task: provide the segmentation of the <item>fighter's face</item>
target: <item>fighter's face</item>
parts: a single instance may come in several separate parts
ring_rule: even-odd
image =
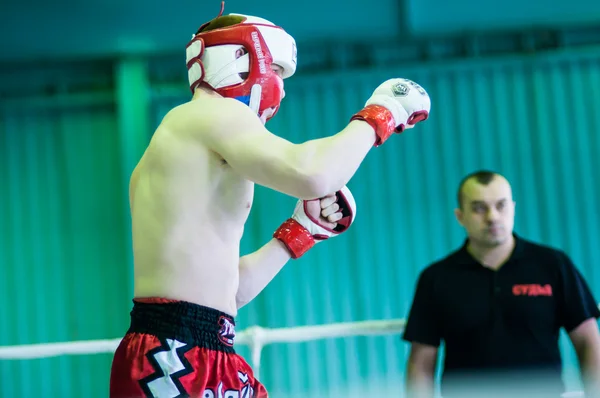
[[[283,68],[280,66],[276,64],[271,64],[271,68],[279,77],[283,79]]]
[[[515,204],[512,197],[511,188],[507,180],[500,176],[496,176],[488,185],[479,184],[474,178],[467,181],[463,187],[462,194],[462,208],[454,211],[459,223],[464,227],[471,241],[485,247],[494,247],[502,244],[509,239],[513,231],[514,224]]]
[[[281,93],[281,101],[285,96],[285,91],[283,87],[284,86],[283,73],[283,68],[276,64],[271,64],[271,68],[275,74],[279,77],[280,81]],[[271,107],[264,110],[262,114],[259,115],[260,121],[264,124],[273,116],[277,109],[276,107]]]
[[[282,90],[281,99],[282,99],[282,101],[285,96],[284,84],[283,73],[283,68],[280,66],[276,64],[271,64],[271,68],[277,75],[281,80],[281,92]]]

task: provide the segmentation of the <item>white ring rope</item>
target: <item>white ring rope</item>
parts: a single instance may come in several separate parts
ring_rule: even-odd
[[[251,362],[255,377],[260,378],[260,367],[261,353],[264,346],[273,343],[288,343],[312,341],[321,339],[342,337],[399,334],[404,330],[405,319],[392,319],[328,324],[324,325],[283,328],[265,328],[258,326],[253,326],[236,334],[235,340],[236,344],[249,346],[251,353]],[[34,359],[68,355],[84,355],[104,353],[114,353],[122,338],[115,339],[80,341],[57,343],[48,343],[10,346],[0,346],[0,360]],[[562,397],[583,397],[582,392],[567,392]]]
[[[284,343],[308,341],[336,337],[360,336],[402,333],[404,326],[405,320],[379,320],[370,321],[335,323],[323,325],[286,328],[265,328],[257,326],[253,326],[241,332],[237,333],[235,338],[236,344],[249,346],[254,351],[260,351],[265,345],[273,343]],[[122,338],[102,340],[77,341],[60,343],[47,343],[9,346],[0,346],[0,359],[5,360],[43,358],[65,355],[81,355],[103,353],[114,353]]]

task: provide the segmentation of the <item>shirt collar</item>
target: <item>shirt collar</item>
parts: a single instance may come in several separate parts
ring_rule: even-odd
[[[457,250],[456,255],[456,259],[459,263],[467,265],[480,265],[478,261],[467,251],[467,246],[469,242],[468,238],[464,240],[464,241],[462,246]],[[512,261],[523,257],[524,253],[525,242],[515,233],[512,234],[515,240],[515,246],[512,252],[507,261],[507,263]]]

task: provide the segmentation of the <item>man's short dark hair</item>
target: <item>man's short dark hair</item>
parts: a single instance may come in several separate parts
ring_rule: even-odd
[[[469,174],[462,179],[459,185],[457,194],[458,206],[462,209],[463,192],[463,188],[467,181],[471,179],[476,179],[477,182],[484,185],[488,185],[495,177],[500,175],[499,173],[488,170],[479,170]]]

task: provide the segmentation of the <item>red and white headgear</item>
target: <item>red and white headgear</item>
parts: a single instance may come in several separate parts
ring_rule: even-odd
[[[237,14],[228,14],[239,18],[239,23],[204,32],[202,31],[210,22],[203,24],[186,47],[186,59],[190,88],[193,93],[200,84],[206,84],[222,96],[237,99],[248,105],[261,119],[264,123],[276,114],[284,95],[283,82],[280,76],[272,70],[271,65],[275,64],[282,68],[282,75],[284,79],[292,76],[296,69],[297,56],[295,39],[280,27],[262,18]]]

